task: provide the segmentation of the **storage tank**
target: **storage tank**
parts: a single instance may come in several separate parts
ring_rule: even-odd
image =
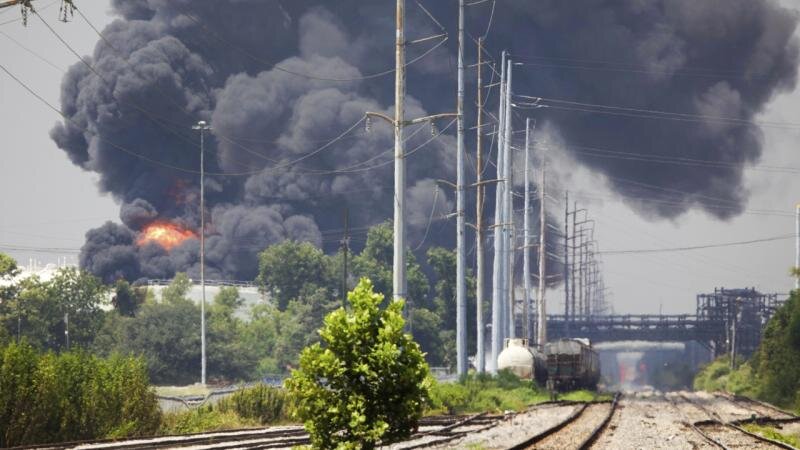
[[[542,353],[528,345],[528,339],[504,339],[504,350],[498,355],[498,370],[507,369],[522,379],[535,380],[543,383],[547,377],[545,359]]]

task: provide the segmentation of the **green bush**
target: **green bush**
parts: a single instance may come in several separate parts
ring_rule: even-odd
[[[430,403],[428,413],[433,414],[441,413],[454,414],[476,413],[486,411],[501,412],[507,410],[521,410],[532,404],[545,401],[549,398],[546,392],[539,390],[535,383],[529,380],[522,380],[509,371],[503,370],[493,377],[487,374],[469,375],[456,383],[435,383],[432,387],[430,393]]]
[[[323,342],[304,348],[300,358],[300,369],[294,371],[285,384],[298,401],[297,414],[304,422],[315,448],[372,449],[378,441],[388,443],[409,436],[420,418],[428,395],[429,371],[419,347],[404,330],[403,301],[391,301],[385,309],[379,308],[384,298],[382,294],[376,294],[370,281],[363,278],[354,291],[349,294],[350,310],[338,309],[327,316],[319,335]]]
[[[288,394],[284,389],[278,388],[263,384],[241,390],[218,402],[217,407],[221,413],[234,412],[243,418],[257,421],[262,425],[288,421],[292,413],[292,403]]]
[[[730,357],[721,357],[704,366],[695,377],[694,382],[694,389],[707,391],[711,392],[716,391],[724,391],[746,396],[751,397],[760,397],[760,381],[754,372],[750,363],[748,362],[741,363],[736,370],[730,370]]]
[[[59,354],[39,354],[31,347],[25,343],[10,345],[0,351],[0,446],[10,446],[102,438],[150,435],[157,431],[161,420],[161,415],[155,395],[149,385],[146,366],[139,359],[114,356],[108,359],[101,359],[81,351]]]
[[[243,418],[234,411],[230,410],[226,411],[222,411],[210,405],[184,411],[164,414],[161,426],[160,433],[167,435],[175,435],[245,428],[258,426],[259,424],[257,420]]]

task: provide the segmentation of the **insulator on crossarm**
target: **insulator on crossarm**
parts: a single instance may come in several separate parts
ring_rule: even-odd
[[[371,118],[368,116],[367,115],[365,122],[365,132],[368,133],[371,131]]]

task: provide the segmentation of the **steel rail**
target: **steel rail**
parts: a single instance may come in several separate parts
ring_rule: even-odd
[[[728,428],[739,432],[752,438],[781,448],[792,450],[798,450],[794,447],[782,442],[765,437],[755,433],[750,432],[728,421],[724,421],[720,415],[713,411],[681,394],[680,397],[706,413],[706,414],[713,419],[706,421],[695,422],[694,425],[700,427],[712,425],[720,426],[724,428]]]
[[[602,422],[581,444],[578,448],[581,450],[589,449],[592,445],[599,437],[606,428],[608,424],[612,418],[617,408],[619,399],[621,395],[618,391],[614,396],[614,397],[611,403],[611,406],[606,416]]]
[[[522,450],[530,448],[548,437],[558,432],[580,418],[590,404],[588,403],[581,403],[579,407],[563,420],[555,425],[550,427],[518,444],[509,448],[508,450]]]

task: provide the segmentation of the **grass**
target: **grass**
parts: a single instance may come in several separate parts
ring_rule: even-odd
[[[450,414],[466,414],[484,412],[522,411],[530,406],[550,400],[550,396],[548,392],[538,387],[534,382],[520,379],[508,372],[500,372],[495,378],[488,375],[469,375],[459,382],[451,383],[435,383],[431,390],[431,402],[425,415]],[[610,400],[611,396],[607,394],[600,394],[586,390],[580,390],[559,395],[559,400],[586,401]]]
[[[259,425],[259,421],[252,419],[247,419],[240,416],[233,411],[229,411],[223,412],[210,406],[205,406],[194,409],[180,412],[164,414],[160,431],[160,434],[167,435],[186,434],[244,428],[255,427]]]
[[[773,427],[754,424],[747,424],[742,427],[750,432],[758,434],[767,438],[787,444],[788,444],[794,447],[800,447],[800,436],[794,435],[783,434]]]
[[[155,387],[156,394],[161,396],[178,397],[200,396],[205,397],[212,392],[212,389],[204,386],[200,383],[186,386],[159,386]]]

